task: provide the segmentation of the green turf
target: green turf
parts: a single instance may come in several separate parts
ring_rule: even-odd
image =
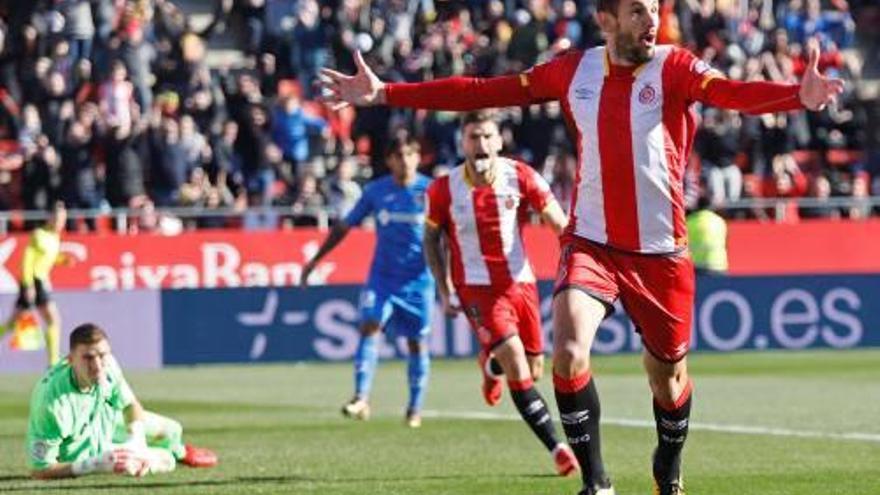
[[[484,407],[478,394],[478,371],[471,361],[436,361],[426,408],[442,416],[428,419],[420,430],[408,430],[401,425],[405,394],[405,366],[401,362],[383,363],[375,383],[373,420],[362,424],[341,419],[337,409],[350,393],[350,365],[209,366],[128,373],[129,379],[148,409],[180,419],[190,442],[216,449],[222,459],[220,467],[204,470],[182,469],[170,474],[136,480],[105,475],[58,482],[35,482],[27,478],[22,441],[26,424],[26,401],[35,375],[0,376],[0,493],[240,494],[281,493],[316,494],[576,494],[579,481],[554,477],[549,457],[521,422],[509,419],[515,414],[508,397],[497,410]],[[877,495],[880,490],[880,351],[692,355],[691,368],[696,381],[693,427],[685,453],[685,475],[689,494]],[[597,357],[594,362],[606,419],[650,421],[650,401],[637,356]],[[603,429],[604,452],[619,495],[650,494],[649,459],[655,436],[651,428],[606,425]],[[718,432],[705,429],[704,425],[755,426],[816,435],[850,433],[874,435],[866,441]],[[504,418],[491,420],[461,419],[453,416],[472,412],[495,413]],[[546,398],[553,402],[548,379],[540,383]]]

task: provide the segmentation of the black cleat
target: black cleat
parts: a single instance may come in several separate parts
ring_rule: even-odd
[[[680,478],[670,483],[658,484],[655,479],[653,494],[656,495],[685,495],[682,479]]]

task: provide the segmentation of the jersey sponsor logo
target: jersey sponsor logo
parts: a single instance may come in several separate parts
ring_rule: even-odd
[[[687,418],[680,420],[671,420],[664,418],[660,418],[660,424],[664,429],[677,431],[682,430],[688,427],[688,420]]]
[[[657,101],[657,91],[650,83],[646,83],[641,89],[638,94],[638,100],[640,104],[645,105],[651,105]]]
[[[569,413],[565,413],[560,415],[560,420],[563,424],[574,425],[579,424],[585,422],[590,418],[590,412],[587,408],[587,410],[576,411]]]
[[[528,404],[528,405],[525,409],[525,415],[532,415],[539,412],[544,408],[544,403],[540,400],[535,400]]]
[[[425,218],[422,212],[414,213],[393,212],[382,208],[376,215],[376,220],[383,226],[385,226],[392,222],[418,225],[424,223]]]
[[[592,437],[588,434],[586,434],[576,437],[568,437],[568,443],[573,446],[578,444],[589,443]]]
[[[580,86],[582,87],[575,88],[574,94],[576,99],[581,100],[590,100],[594,98],[596,93],[592,88],[584,86]]]

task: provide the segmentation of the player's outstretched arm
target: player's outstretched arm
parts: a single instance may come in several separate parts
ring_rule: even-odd
[[[303,269],[300,279],[300,286],[305,287],[308,285],[308,277],[315,268],[320,260],[334,249],[346,236],[350,229],[349,225],[344,221],[340,219],[332,228],[329,234],[320,247],[318,251],[312,259],[307,262]]]
[[[711,105],[755,115],[757,114],[801,110],[806,109],[816,111],[821,110],[844,90],[843,80],[825,77],[818,72],[819,49],[817,43],[811,42],[809,49],[809,61],[805,75],[800,85],[785,84],[762,81],[745,82],[728,80],[720,77],[707,79],[701,83],[697,81],[701,88],[695,98]]]
[[[436,110],[463,111],[512,106],[521,106],[546,100],[547,98],[533,95],[529,90],[523,75],[511,75],[487,78],[453,77],[418,83],[384,83],[367,65],[359,51],[353,55],[358,71],[353,75],[346,75],[332,69],[321,68],[319,84],[323,94],[322,100],[335,111],[350,105],[361,106],[388,104],[392,106]]]

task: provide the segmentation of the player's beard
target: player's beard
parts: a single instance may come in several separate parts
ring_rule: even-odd
[[[636,37],[633,33],[629,33],[619,32],[615,37],[617,57],[635,64],[640,65],[649,61],[653,58],[655,50],[654,45],[648,46],[643,45]]]

